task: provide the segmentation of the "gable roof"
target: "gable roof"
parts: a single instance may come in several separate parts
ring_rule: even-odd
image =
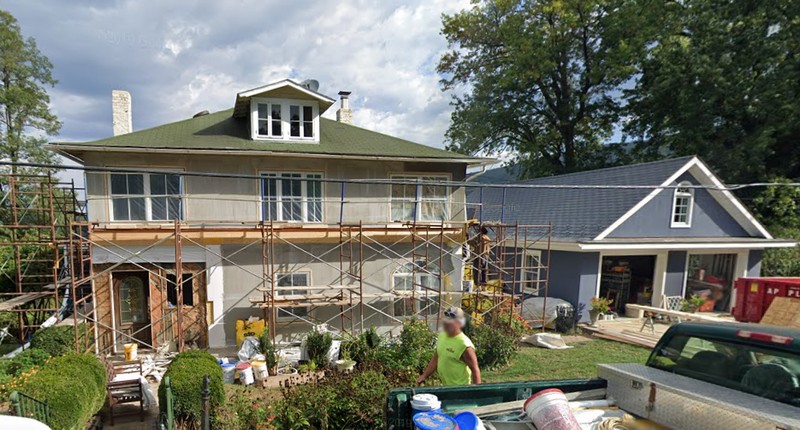
[[[540,225],[553,223],[553,239],[564,241],[584,241],[601,240],[663,190],[679,176],[694,167],[707,177],[704,185],[724,186],[697,157],[690,156],[645,163],[615,167],[522,181],[517,184],[534,186],[535,188],[510,188],[505,191],[497,188],[483,189],[482,206],[478,189],[472,189],[468,196],[474,217],[487,221]],[[729,191],[713,191],[717,200],[752,234],[771,239],[769,234]],[[619,186],[624,188],[601,188],[603,186]],[[483,213],[478,212],[478,207],[483,207]],[[562,188],[545,188],[550,185]],[[574,186],[585,188],[568,188]]]
[[[274,93],[279,92],[283,96],[290,94],[290,98],[295,98],[299,95],[300,97],[315,100],[319,103],[320,113],[324,112],[334,104],[335,100],[294,81],[290,79],[284,79],[284,80],[265,85],[238,93],[236,97],[235,105],[233,113],[233,117],[244,117],[250,114],[250,102],[252,97],[265,96],[269,93]]]
[[[88,142],[52,143],[52,147],[61,152],[78,157],[81,152],[102,150],[172,152],[224,152],[228,154],[241,153],[246,154],[309,155],[354,158],[382,158],[451,162],[471,164],[486,163],[487,159],[477,158],[428,146],[325,118],[320,118],[320,143],[255,140],[249,139],[248,118],[232,117],[233,109],[229,109],[126,134]]]

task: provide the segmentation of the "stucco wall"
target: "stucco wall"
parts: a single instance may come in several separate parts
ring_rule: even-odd
[[[607,237],[614,238],[623,238],[644,237],[648,238],[663,237],[746,237],[750,236],[744,229],[715,199],[706,189],[695,189],[693,211],[690,228],[670,228],[674,193],[671,187],[663,190],[630,218],[624,222]],[[679,177],[673,186],[685,180],[693,184],[699,183],[691,174],[687,173]]]
[[[582,312],[582,320],[588,320],[591,299],[595,296],[598,279],[598,271],[600,254],[596,252],[588,252],[584,253],[564,251],[551,251],[551,256],[549,286],[549,296],[559,298],[570,302]]]
[[[255,175],[265,172],[298,172],[321,173],[324,179],[373,179],[386,180],[397,173],[443,174],[456,181],[464,180],[466,172],[464,164],[373,161],[314,158],[222,156],[196,155],[192,156],[115,153],[92,153],[85,156],[86,166],[100,166],[155,169],[159,168],[218,174]],[[185,203],[184,218],[190,221],[200,222],[231,221],[254,222],[260,219],[260,181],[252,179],[186,176],[184,180],[184,193],[189,196]],[[391,221],[389,204],[390,186],[385,184],[361,184],[347,183],[345,189],[344,222],[384,223]],[[107,173],[87,173],[86,181],[90,221],[104,223],[110,220],[108,201],[109,178]],[[323,215],[325,223],[337,223],[340,218],[342,188],[339,183],[324,183],[322,187],[324,199]],[[452,220],[464,220],[464,189],[452,189],[448,209]]]

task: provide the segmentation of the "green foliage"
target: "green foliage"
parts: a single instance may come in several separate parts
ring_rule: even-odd
[[[502,324],[487,322],[479,324],[475,324],[465,328],[465,332],[472,341],[474,345],[479,367],[483,370],[489,370],[507,366],[517,354],[518,345],[517,343],[520,337],[520,332],[511,327],[507,324]]]
[[[22,352],[13,358],[8,360],[3,361],[2,366],[3,373],[14,376],[18,376],[24,372],[27,372],[34,368],[42,365],[51,357],[46,350],[31,348]]]
[[[202,416],[202,406],[201,393],[204,376],[209,376],[210,402],[210,406],[213,418],[217,408],[225,401],[222,371],[215,358],[205,351],[194,350],[179,353],[169,365],[164,375],[170,377],[174,396],[173,406],[176,418],[183,421],[199,423]],[[159,405],[166,405],[166,393],[163,383],[159,388]]]
[[[681,300],[681,304],[680,309],[684,312],[695,312],[707,301],[706,298],[701,297],[696,295],[692,295],[687,299]]]
[[[0,45],[2,52],[0,56],[0,130],[0,159],[15,161],[53,162],[55,155],[44,147],[48,135],[56,135],[62,125],[50,110],[50,99],[44,87],[54,86],[56,82],[51,73],[52,63],[40,52],[33,38],[24,38],[17,20],[8,12],[0,9]]]
[[[800,247],[793,247],[791,248],[771,248],[764,251],[762,263],[761,274],[763,276],[794,277],[800,276]],[[774,227],[769,230],[775,237],[793,239],[800,241],[800,228],[795,227],[791,228],[782,228]]]
[[[321,333],[316,330],[313,330],[307,334],[306,345],[309,361],[313,362],[316,366],[316,368],[324,368],[328,367],[328,353],[333,341],[332,336],[328,332]]]
[[[262,334],[259,339],[259,347],[261,352],[265,357],[266,364],[271,373],[273,371],[278,367],[280,357],[278,353],[278,349],[273,343],[269,335],[268,330],[264,330]]]
[[[270,409],[267,402],[268,398],[268,392],[255,386],[245,386],[226,384],[224,387],[226,400],[217,411],[216,420],[217,428],[228,430],[266,430],[274,428],[271,423]]]
[[[664,3],[659,0],[600,0],[578,1],[540,0],[475,0],[470,8],[443,18],[443,32],[451,50],[441,58],[438,67],[446,90],[456,90],[453,114],[447,136],[450,148],[466,153],[511,150],[526,176],[555,174],[598,167],[610,162],[607,157],[595,156],[603,150],[601,143],[610,137],[621,116],[620,90],[638,71],[636,66],[655,37]],[[467,94],[459,94],[466,86]]]
[[[373,326],[358,336],[347,340],[342,343],[340,358],[353,360],[359,363],[362,363],[374,361],[376,351],[381,345],[381,338],[377,333],[374,326]]]
[[[38,372],[33,374],[21,389],[22,392],[37,399],[48,403],[51,413],[51,420],[50,427],[56,430],[82,428],[102,407],[105,401],[106,393],[106,374],[104,365],[94,356],[86,355],[69,354],[51,359]]]
[[[657,159],[666,155],[701,155],[730,183],[744,183],[775,176],[800,177],[800,146],[796,144],[800,126],[800,82],[797,78],[800,57],[791,53],[800,51],[800,2],[775,0],[723,2],[708,0],[686,2],[667,2],[670,6],[663,9],[663,31],[658,41],[643,58],[642,73],[634,88],[626,92],[630,113],[625,132],[641,141],[636,147],[645,159]]]
[[[65,325],[63,326],[57,326],[41,329],[35,332],[31,340],[31,347],[43,350],[50,354],[50,356],[55,357],[61,356],[71,352],[75,352],[75,328],[71,325]],[[78,328],[79,332],[87,331],[85,324],[81,323]]]

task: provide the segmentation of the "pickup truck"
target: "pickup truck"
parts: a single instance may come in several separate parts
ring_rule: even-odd
[[[586,379],[500,383],[474,386],[401,388],[392,390],[388,395],[386,407],[386,428],[392,430],[413,429],[410,400],[415,394],[428,393],[436,395],[441,402],[443,412],[472,411],[479,415],[487,429],[508,430],[534,428],[522,418],[522,404],[530,395],[546,389],[559,388],[571,399],[609,399],[620,409],[647,423],[661,428],[684,429],[800,429],[800,330],[788,328],[753,324],[687,322],[671,326],[655,346],[646,364],[598,364],[598,378]]]

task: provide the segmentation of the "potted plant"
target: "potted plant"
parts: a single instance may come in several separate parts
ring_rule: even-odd
[[[259,340],[261,353],[264,357],[268,371],[270,375],[277,375],[277,372],[280,359],[278,348],[273,344],[267,330],[264,330]]]
[[[340,359],[334,362],[336,366],[339,371],[347,372],[352,371],[357,363],[356,361],[351,359],[349,351],[347,348],[342,348],[340,355]]]
[[[589,313],[590,315],[591,325],[595,326],[600,316],[610,312],[610,305],[614,302],[607,298],[598,297],[591,300],[591,308]]]
[[[695,295],[691,295],[688,299],[681,300],[681,311],[685,312],[694,313],[706,302],[706,298]]]

